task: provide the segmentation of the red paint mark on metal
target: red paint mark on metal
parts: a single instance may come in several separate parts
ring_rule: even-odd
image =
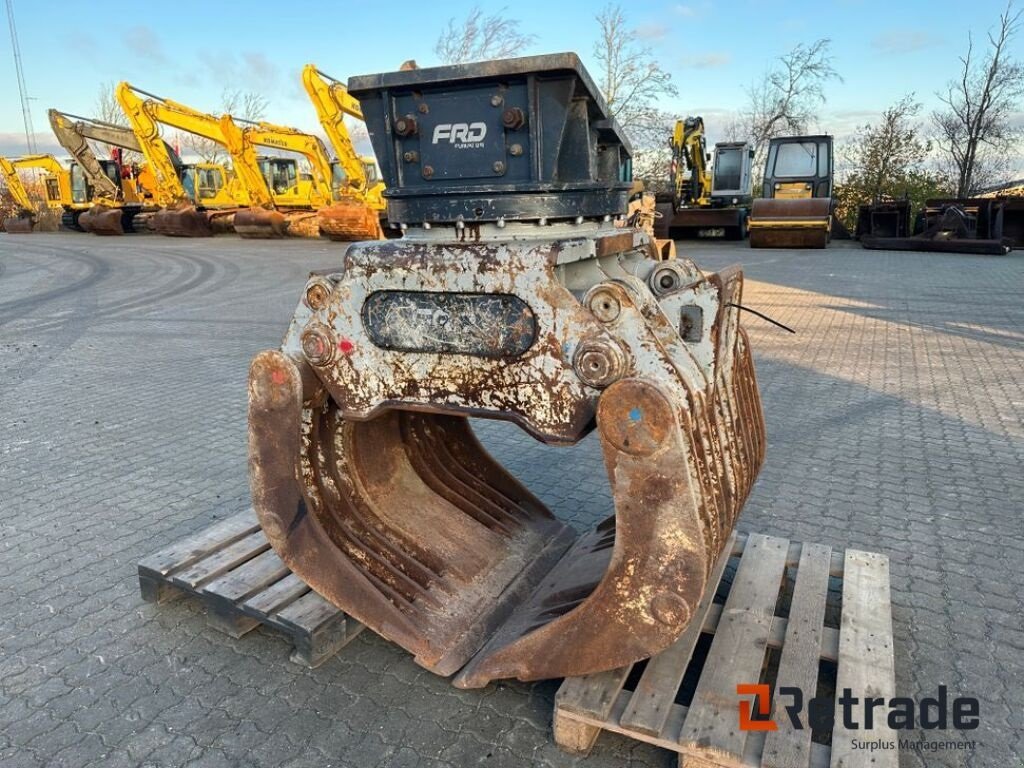
[[[355,346],[350,340],[346,339],[341,339],[338,343],[338,349],[344,354],[348,355],[354,350]]]
[[[279,369],[274,369],[271,374],[271,379],[274,385],[281,385],[285,383],[287,378],[285,372]]]

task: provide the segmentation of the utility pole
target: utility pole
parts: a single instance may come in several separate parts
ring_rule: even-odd
[[[12,48],[19,91],[28,152],[30,154],[36,154],[36,146],[31,116],[31,110],[25,82],[24,74],[13,9],[13,0],[5,0]]]

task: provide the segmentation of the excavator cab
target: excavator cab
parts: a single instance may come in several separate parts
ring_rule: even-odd
[[[766,159],[762,188],[762,198],[754,201],[749,225],[751,247],[806,248],[824,248],[828,245],[832,229],[833,141],[829,135],[816,135],[774,138],[770,142]]]
[[[749,343],[739,321],[743,277],[737,266],[709,275],[687,260],[660,260],[652,237],[623,223],[631,190],[629,142],[575,53],[366,75],[350,79],[347,90],[360,102],[386,185],[388,221],[405,234],[397,239],[354,242],[338,253],[336,268],[310,274],[280,348],[257,354],[249,378],[249,466],[254,507],[270,545],[299,578],[355,619],[414,654],[419,664],[463,687],[480,687],[497,678],[532,680],[601,672],[652,656],[675,642],[690,622],[762,463],[766,436]],[[583,534],[557,517],[479,444],[469,417],[511,421],[540,442],[569,447],[596,431],[607,470],[616,514]]]
[[[743,142],[720,142],[715,145],[713,158],[711,197],[713,202],[728,205],[746,205],[751,202],[752,194],[751,168],[754,152],[749,143]]]

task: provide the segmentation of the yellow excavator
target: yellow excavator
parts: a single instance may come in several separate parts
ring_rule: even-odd
[[[337,199],[334,204],[320,211],[320,230],[333,240],[356,240],[377,239],[383,237],[382,222],[387,207],[383,198],[384,184],[380,177],[374,157],[358,155],[344,120],[346,115],[362,121],[363,115],[358,101],[349,94],[344,84],[317,69],[314,64],[307,64],[302,71],[303,84],[316,111],[319,121],[334,149],[337,158],[332,166],[333,172],[332,185]]]
[[[130,128],[90,118],[75,115],[50,108],[48,115],[51,128],[58,141],[72,156],[91,191],[92,205],[78,220],[84,230],[103,235],[122,235],[126,232],[142,231],[148,228],[146,222],[156,210],[151,190],[156,186],[155,178],[145,165],[122,163],[118,155],[125,150],[142,154],[141,144]],[[114,147],[117,153],[113,159],[98,159],[88,140],[100,141]]]
[[[3,218],[3,230],[12,234],[22,234],[31,233],[37,224],[40,208],[30,195],[20,174],[21,170],[39,169],[45,172],[43,179],[43,188],[45,207],[56,210],[66,209],[71,203],[71,182],[70,173],[51,155],[31,155],[13,159],[0,157],[0,171],[17,208],[13,215]]]
[[[770,140],[764,172],[761,198],[754,200],[749,223],[750,246],[756,248],[826,248],[831,238],[833,226],[833,139],[828,134],[774,138]]]
[[[667,199],[659,196],[657,208],[659,215],[654,225],[658,238],[671,238],[692,233],[702,237],[717,236],[740,240],[745,238],[752,195],[751,162],[753,151],[749,144],[741,142],[724,142],[715,144],[712,167],[708,166],[704,121],[699,116],[677,121],[669,142],[672,153],[671,176],[672,193]]]
[[[318,212],[331,205],[333,198],[331,181],[332,167],[326,148],[318,137],[291,128],[263,122],[241,121],[224,114],[220,120],[221,130],[234,165],[250,190],[251,207],[235,215],[235,229],[242,237],[275,237],[284,234],[301,237],[320,237]],[[311,173],[308,179],[299,174],[295,159],[276,157],[258,157],[255,150],[257,146],[299,154],[309,163]]]
[[[122,81],[117,87],[115,94],[130,123],[156,182],[154,197],[161,209],[154,215],[151,225],[154,231],[171,236],[206,236],[233,230],[233,219],[238,210],[251,204],[247,186],[227,176],[223,168],[214,164],[201,164],[182,171],[176,154],[160,136],[160,124],[166,125],[225,144],[218,119],[179,103],[153,95]]]

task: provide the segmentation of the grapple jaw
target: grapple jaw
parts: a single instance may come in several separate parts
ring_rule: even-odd
[[[467,181],[451,198],[417,180],[390,210],[427,216],[434,226],[410,226],[402,239],[351,244],[336,274],[312,274],[280,349],[256,356],[249,378],[250,478],[255,509],[271,545],[294,572],[341,609],[414,654],[418,663],[466,688],[504,677],[528,680],[601,672],[653,655],[671,644],[686,627],[763,461],[766,434],[750,351],[738,318],[743,274],[734,268],[706,275],[689,261],[661,261],[648,234],[615,226],[611,219],[624,213],[629,184],[618,182],[626,147],[575,57],[565,55],[384,76],[385,97],[365,100],[364,111],[381,159],[381,123],[396,125],[379,107],[446,120],[461,114],[467,125],[497,119],[471,135],[497,130],[500,146],[516,144],[530,160],[518,171],[558,174],[560,187],[542,179],[496,187],[477,205],[479,173],[491,173],[493,145],[458,159]],[[615,504],[615,515],[579,536],[483,450],[469,427],[469,416],[513,421],[541,442],[570,446],[597,429]],[[400,158],[416,150],[389,137],[395,156],[381,160],[391,190]],[[462,80],[454,91],[470,103],[463,112],[430,90],[449,87],[446,77]],[[538,113],[491,114],[495,104],[518,110],[543,105]],[[545,221],[528,220],[540,208],[564,214]],[[406,101],[417,97],[439,107],[409,110]],[[437,131],[420,125],[427,142]],[[479,208],[483,222],[466,224]],[[536,135],[520,129],[533,120]]]

